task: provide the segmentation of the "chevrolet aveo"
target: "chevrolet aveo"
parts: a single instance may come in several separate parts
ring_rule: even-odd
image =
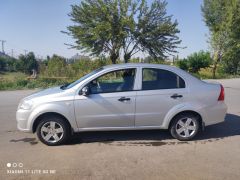
[[[165,65],[147,64],[122,64],[106,66],[98,69],[70,84],[44,90],[33,94],[21,100],[16,115],[18,129],[22,131],[36,133],[39,139],[44,143],[48,145],[58,145],[64,143],[73,132],[92,131],[135,130],[152,129],[168,129],[173,137],[179,140],[189,140],[195,137],[199,131],[206,126],[218,123],[224,121],[227,108],[224,102],[224,89],[222,85],[204,82],[194,77],[188,73],[175,67]]]

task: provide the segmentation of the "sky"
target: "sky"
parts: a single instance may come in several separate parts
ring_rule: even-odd
[[[60,32],[66,30],[66,27],[73,24],[68,15],[71,11],[71,4],[79,4],[81,0],[0,0],[0,40],[6,40],[5,47],[5,52],[11,55],[17,56],[25,53],[25,49],[28,52],[33,51],[37,57],[44,58],[49,55],[57,54],[69,58],[77,53],[81,54],[78,50],[70,49],[64,43],[71,44],[75,41],[71,37]],[[168,3],[167,8],[168,15],[173,15],[173,20],[177,20],[179,24],[178,28],[180,31],[179,36],[182,41],[181,46],[186,48],[177,50],[180,52],[178,54],[180,58],[186,57],[192,53],[201,50],[208,50],[207,38],[208,30],[203,21],[201,9],[202,0],[167,0]],[[136,56],[144,57],[145,55],[140,53]]]

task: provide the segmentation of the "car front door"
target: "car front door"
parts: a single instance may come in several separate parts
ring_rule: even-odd
[[[79,128],[108,128],[129,127],[133,127],[135,118],[135,111],[136,91],[134,91],[134,85],[137,69],[132,68],[126,69],[114,70],[106,73],[89,82],[86,86],[89,90],[89,95],[80,95],[76,96],[75,101],[75,111],[77,123]]]
[[[185,81],[179,76],[173,72],[167,70],[154,68],[142,68],[142,89],[137,92],[136,107],[135,125],[138,127],[147,126],[161,126],[163,122],[164,118],[169,111],[171,109],[175,106],[179,104],[184,102],[187,98],[188,93],[186,88]]]

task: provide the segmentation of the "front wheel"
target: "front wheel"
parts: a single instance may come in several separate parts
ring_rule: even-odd
[[[58,145],[65,143],[69,136],[69,128],[67,123],[62,118],[53,116],[49,116],[49,117],[44,118],[39,124],[37,127],[37,135],[40,141],[47,145],[51,146]]]
[[[184,113],[186,114],[181,114],[176,116],[171,124],[170,129],[169,129],[172,136],[177,139],[182,141],[186,140],[190,140],[194,138],[197,134],[199,131],[199,121],[198,116],[188,113]]]

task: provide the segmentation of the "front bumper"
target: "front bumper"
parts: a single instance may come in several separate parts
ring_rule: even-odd
[[[28,119],[30,114],[30,110],[28,110],[18,109],[16,113],[17,127],[20,131],[27,132],[32,132],[32,130],[30,126],[30,122],[29,124]]]

